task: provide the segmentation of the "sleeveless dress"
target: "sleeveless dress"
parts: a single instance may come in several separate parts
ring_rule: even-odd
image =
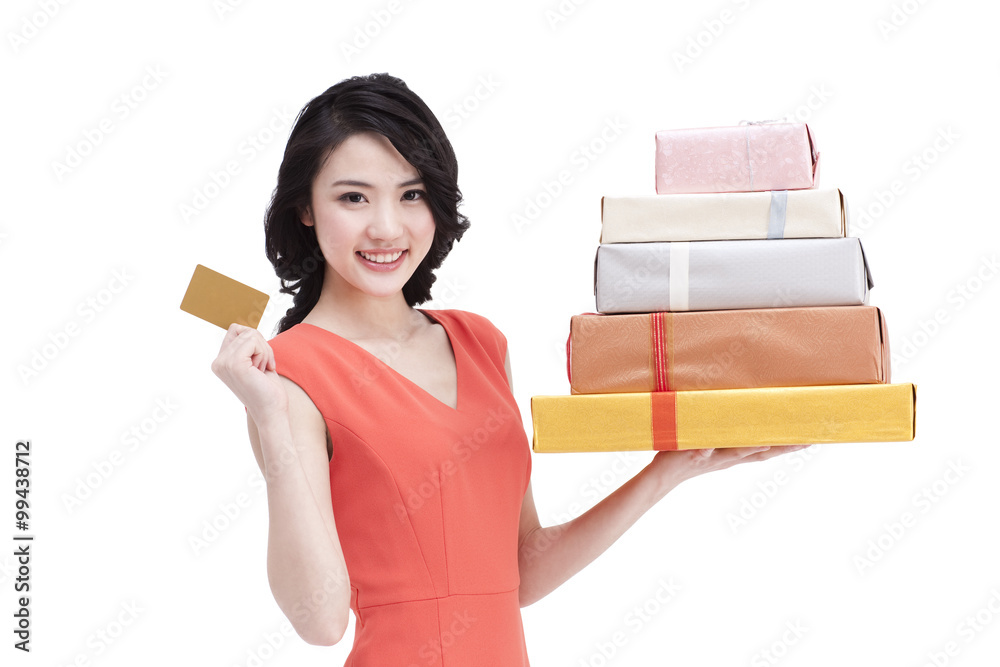
[[[476,665],[529,666],[518,598],[519,577],[517,551],[520,509],[531,473],[530,445],[504,370],[507,339],[487,318],[464,310],[418,310],[447,331],[457,366],[457,410],[450,407],[353,342],[315,325],[301,322],[269,340],[275,355],[276,371],[299,385],[312,399],[326,422],[333,444],[330,478],[334,516],[351,583],[351,608],[356,618],[354,643],[344,667],[462,667]]]

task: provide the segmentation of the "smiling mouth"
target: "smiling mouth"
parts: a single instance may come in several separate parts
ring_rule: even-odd
[[[404,250],[391,253],[369,253],[361,251],[356,251],[356,254],[364,267],[371,271],[378,272],[387,272],[392,271],[401,266],[404,260],[408,255],[408,250]]]
[[[377,263],[392,263],[401,257],[405,251],[404,250],[393,253],[367,253],[363,251],[358,251],[357,254],[369,261]]]

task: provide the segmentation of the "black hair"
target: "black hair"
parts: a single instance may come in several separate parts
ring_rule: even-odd
[[[311,205],[312,183],[332,151],[350,136],[363,132],[375,132],[386,137],[394,147],[418,172],[423,181],[435,225],[434,237],[429,251],[402,290],[407,304],[412,307],[431,299],[430,289],[436,278],[434,272],[469,227],[469,220],[457,210],[463,196],[457,185],[458,168],[455,153],[438,119],[418,95],[412,92],[402,80],[386,73],[375,73],[364,76],[353,76],[336,84],[306,104],[297,116],[286,145],[275,188],[265,214],[265,252],[281,282],[280,293],[293,294],[293,304],[277,324],[279,333],[301,322],[318,301],[322,287],[325,262],[313,227],[301,223],[301,214]]]

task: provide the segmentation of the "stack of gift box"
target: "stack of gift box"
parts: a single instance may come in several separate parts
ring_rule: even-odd
[[[602,231],[595,259],[594,289],[597,312],[572,316],[566,352],[571,395],[531,397],[534,452],[662,450],[839,442],[909,441],[914,437],[915,385],[890,383],[888,337],[882,311],[867,304],[872,281],[859,238],[848,236],[849,215],[840,189],[818,189],[819,154],[806,124],[763,122],[734,126],[656,132],[656,195],[601,198]]]

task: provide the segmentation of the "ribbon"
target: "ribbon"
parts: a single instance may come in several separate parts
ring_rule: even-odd
[[[786,117],[781,118],[757,121],[751,121],[741,120],[739,125],[746,125],[745,139],[747,158],[750,180],[750,191],[754,191],[754,177],[750,149],[749,136],[750,126],[757,125],[783,123],[787,122]]]
[[[786,222],[787,193],[784,189],[779,191],[771,191],[771,195],[769,217],[769,223],[767,237],[769,239],[784,239],[784,229]]]
[[[670,369],[670,356],[669,351],[671,342],[669,313],[665,312],[652,312],[650,316],[651,345],[653,360],[653,370],[655,382],[655,392],[669,391],[671,386]]]
[[[651,425],[653,450],[678,450],[676,410],[676,392],[667,391],[650,393],[651,407]]]
[[[669,311],[689,311],[689,250],[690,242],[685,241],[669,243]]]

